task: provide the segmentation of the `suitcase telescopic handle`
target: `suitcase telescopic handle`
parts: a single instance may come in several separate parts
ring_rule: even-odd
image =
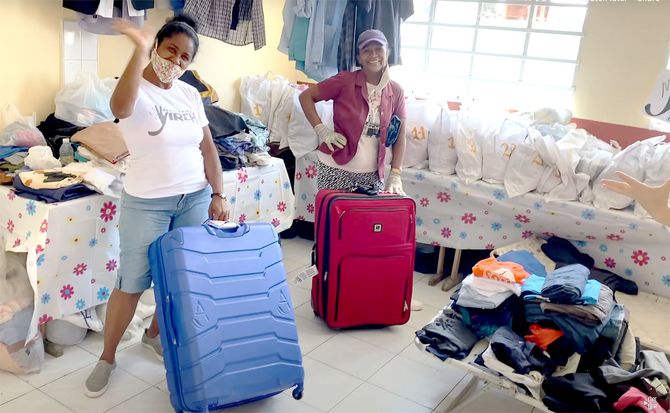
[[[249,226],[246,224],[237,224],[232,222],[220,221],[208,220],[203,223],[203,226],[207,231],[210,235],[215,236],[221,238],[234,238],[239,237],[245,234],[249,231]]]

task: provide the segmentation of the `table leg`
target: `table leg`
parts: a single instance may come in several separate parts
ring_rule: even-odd
[[[448,291],[454,287],[462,281],[458,273],[462,253],[462,249],[455,249],[454,256],[452,264],[452,269],[449,278],[445,280],[442,286],[442,291]]]
[[[459,382],[452,392],[456,392],[455,396],[448,395],[434,410],[434,412],[448,413],[452,413],[459,409],[461,409],[472,402],[472,399],[479,397],[479,394],[472,394],[474,389],[476,389],[480,379],[473,375],[469,374],[460,382]]]
[[[439,247],[438,260],[436,274],[428,283],[431,287],[437,284],[445,278],[444,273],[443,275],[446,248],[442,246]]]

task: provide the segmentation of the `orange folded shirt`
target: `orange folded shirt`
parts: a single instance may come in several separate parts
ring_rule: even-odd
[[[507,283],[523,283],[530,275],[521,265],[516,263],[499,261],[495,258],[491,257],[478,262],[473,268],[473,275],[480,277],[492,279]]]
[[[531,324],[529,328],[531,335],[524,336],[525,340],[534,343],[539,346],[542,350],[546,351],[549,345],[564,335],[562,331],[542,327],[537,324]]]

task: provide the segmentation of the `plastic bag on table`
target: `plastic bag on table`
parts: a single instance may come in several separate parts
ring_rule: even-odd
[[[299,93],[295,93],[293,97],[293,106],[288,124],[288,141],[291,151],[297,159],[317,149],[320,143],[316,134],[313,128],[307,119],[303,111],[299,101]],[[322,101],[316,103],[316,110],[324,125],[333,129],[333,101]]]
[[[635,142],[613,157],[612,163],[602,172],[593,184],[594,207],[604,209],[622,209],[626,208],[633,203],[633,199],[602,187],[601,182],[605,179],[611,179],[618,180],[616,172],[621,171],[639,180],[644,180],[644,160],[650,150],[665,140],[665,135]]]
[[[458,111],[450,111],[447,107],[443,107],[435,123],[432,128],[428,138],[428,154],[429,168],[431,171],[439,174],[450,175],[454,174],[458,158],[454,141],[455,129],[458,123]]]
[[[589,136],[584,129],[575,129],[566,134],[563,138],[556,143],[558,154],[556,167],[560,174],[561,179],[561,183],[551,191],[547,196],[547,201],[566,201],[577,200],[579,196],[589,184],[590,177],[586,174],[576,172],[580,159],[579,154],[587,143]]]
[[[535,142],[537,151],[542,159],[545,166],[541,176],[540,181],[536,190],[539,193],[548,193],[558,186],[561,182],[561,173],[558,168],[557,164],[560,156],[560,152],[556,144],[556,140],[552,137],[548,135],[540,135]]]
[[[407,117],[405,121],[405,138],[406,146],[404,154],[402,166],[408,168],[426,169],[428,165],[428,140],[438,117],[440,113],[440,107],[437,103],[429,101],[413,100],[408,100],[406,103]]]
[[[529,135],[523,143],[518,144],[511,155],[509,164],[505,172],[504,184],[506,192],[510,198],[526,194],[537,189],[545,167],[542,159],[535,146],[535,140],[541,136],[539,132],[531,128],[529,131]]]
[[[47,143],[41,131],[24,120],[9,123],[5,128],[0,131],[0,146],[14,146],[31,147],[35,146],[46,145]]]
[[[482,151],[482,142],[486,140],[491,139],[498,133],[503,120],[502,116],[498,116],[494,114],[489,114],[472,110],[466,110],[459,114],[458,123],[455,135],[455,143],[458,160],[456,166],[456,173],[467,185],[481,179],[483,158]]]
[[[528,126],[518,120],[509,118],[504,120],[498,133],[482,141],[483,164],[482,171],[482,179],[487,182],[495,184],[504,183],[505,173],[508,166],[511,156],[517,145],[523,143],[528,134]]]
[[[270,127],[269,123],[273,100],[273,93],[281,90],[277,85],[288,84],[288,82],[284,77],[276,75],[271,72],[269,72],[264,75],[255,75],[243,77],[240,84],[241,106],[241,112],[246,115],[258,119],[264,124]]]
[[[51,149],[47,146],[34,146],[29,149],[28,154],[24,161],[25,166],[33,170],[48,169],[57,168],[61,166],[61,163],[53,155]]]
[[[83,72],[73,81],[64,86],[56,95],[55,100],[55,117],[78,126],[88,127],[96,123],[114,120],[109,103],[113,90],[110,86],[112,82],[100,80],[96,75]]]
[[[15,122],[19,122],[25,119],[18,110],[15,105],[11,104],[7,104],[0,108],[0,130],[2,130],[9,125]]]

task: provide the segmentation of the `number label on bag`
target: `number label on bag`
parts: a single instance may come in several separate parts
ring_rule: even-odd
[[[412,138],[418,140],[423,140],[427,138],[427,131],[425,127],[424,126],[416,127],[416,126],[412,128],[411,133]]]
[[[503,156],[507,158],[510,158],[512,154],[516,147],[516,145],[514,144],[503,143],[501,146],[504,148]]]

